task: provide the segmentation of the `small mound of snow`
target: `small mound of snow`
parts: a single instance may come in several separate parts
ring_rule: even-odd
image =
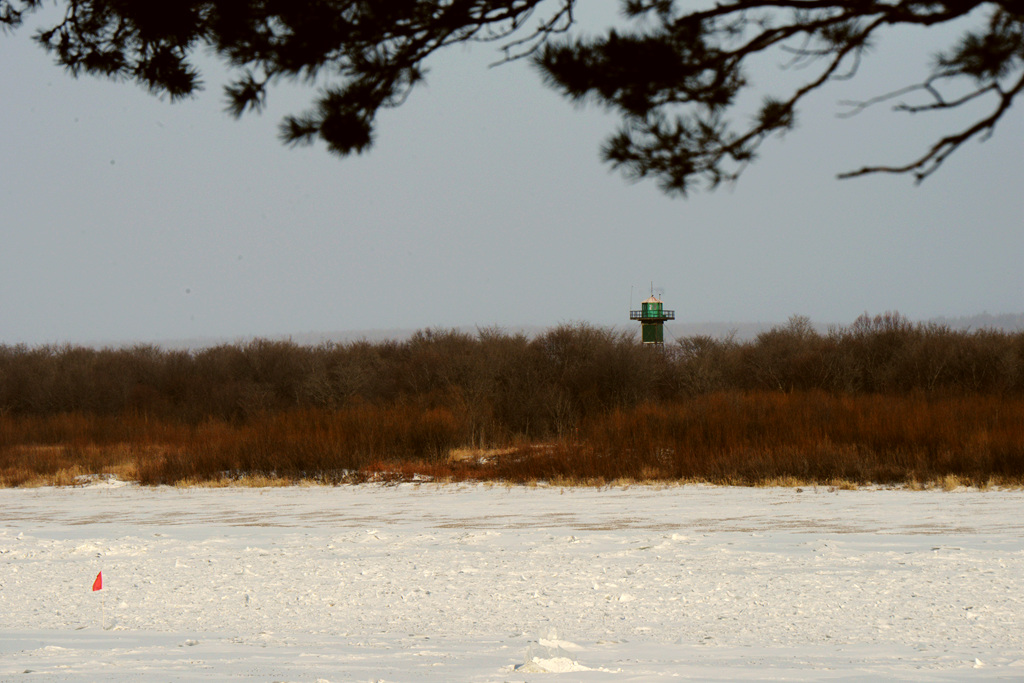
[[[541,631],[537,641],[530,644],[527,649],[524,663],[515,667],[516,671],[527,673],[558,673],[588,671],[593,670],[581,664],[575,660],[569,651],[581,649],[577,644],[566,641],[560,640],[556,630],[552,627]]]
[[[571,672],[590,671],[591,669],[578,663],[570,658],[564,657],[557,657],[553,658],[537,658],[516,667],[516,671],[527,673],[562,673]]]

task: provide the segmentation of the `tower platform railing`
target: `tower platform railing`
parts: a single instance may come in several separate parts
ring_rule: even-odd
[[[675,311],[673,310],[650,311],[638,310],[630,310],[630,320],[638,320],[642,321],[647,320],[653,321],[662,320],[675,320]]]

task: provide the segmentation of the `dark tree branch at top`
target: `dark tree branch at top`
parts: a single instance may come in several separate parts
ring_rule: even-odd
[[[917,158],[904,164],[866,166],[839,177],[881,173],[912,174],[919,182],[933,173],[966,141],[988,138],[1024,87],[1024,3],[1018,1],[965,1],[859,0],[855,2],[734,0],[701,6],[670,0],[622,0],[622,25],[591,38],[574,35],[576,0],[181,0],[164,4],[150,0],[58,0],[63,19],[36,32],[36,40],[75,76],[86,73],[135,82],[172,100],[194,95],[203,85],[190,59],[198,48],[212,48],[236,75],[225,89],[228,113],[237,116],[264,108],[271,85],[285,78],[320,85],[311,109],[284,118],[280,137],[291,145],[323,140],[331,151],[344,156],[371,148],[378,111],[400,106],[425,78],[425,61],[451,45],[472,42],[498,43],[500,63],[530,58],[547,84],[572,100],[596,103],[620,115],[622,124],[603,146],[603,158],[631,178],[654,178],[667,193],[685,194],[697,186],[712,187],[735,180],[757,156],[764,140],[794,128],[800,103],[828,82],[853,79],[870,48],[896,27],[956,25],[960,38],[934,59],[916,84],[854,104],[849,114],[900,97],[925,93],[926,104],[899,103],[897,112],[939,115],[971,102],[992,101],[988,113],[961,130],[943,136]],[[791,66],[811,71],[804,81],[781,94],[761,91],[756,112],[745,111],[742,96],[760,92],[749,77],[751,64],[789,54]],[[0,28],[15,29],[43,5],[42,0],[0,0]]]

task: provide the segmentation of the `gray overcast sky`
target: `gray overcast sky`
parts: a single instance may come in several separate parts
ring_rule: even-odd
[[[629,302],[639,303],[652,280],[680,321],[784,321],[792,314],[847,324],[861,313],[896,309],[912,318],[1024,311],[1024,191],[1024,115],[1013,109],[986,144],[969,143],[920,188],[899,175],[838,181],[835,174],[867,163],[906,162],[955,125],[952,119],[894,114],[884,105],[843,121],[838,100],[867,98],[916,81],[925,58],[938,46],[928,31],[895,33],[863,66],[856,80],[830,86],[801,111],[798,130],[767,144],[735,188],[671,200],[650,183],[630,184],[598,160],[598,147],[617,121],[595,109],[577,109],[546,88],[525,62],[488,70],[494,47],[455,48],[430,64],[427,85],[379,121],[377,144],[368,155],[341,160],[317,146],[288,150],[275,137],[280,116],[307,108],[311,92],[293,87],[273,90],[266,113],[236,121],[222,111],[221,71],[204,71],[207,89],[193,100],[171,105],[132,85],[68,76],[29,40],[35,19],[17,32],[0,40],[0,343],[164,341],[184,338],[270,336],[332,331],[482,325],[550,325],[571,320],[627,327]],[[780,85],[793,75],[772,69],[761,81]]]

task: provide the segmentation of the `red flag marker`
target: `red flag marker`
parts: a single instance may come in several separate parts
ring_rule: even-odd
[[[98,591],[102,589],[102,572],[99,572],[96,577],[92,586],[92,591]]]

